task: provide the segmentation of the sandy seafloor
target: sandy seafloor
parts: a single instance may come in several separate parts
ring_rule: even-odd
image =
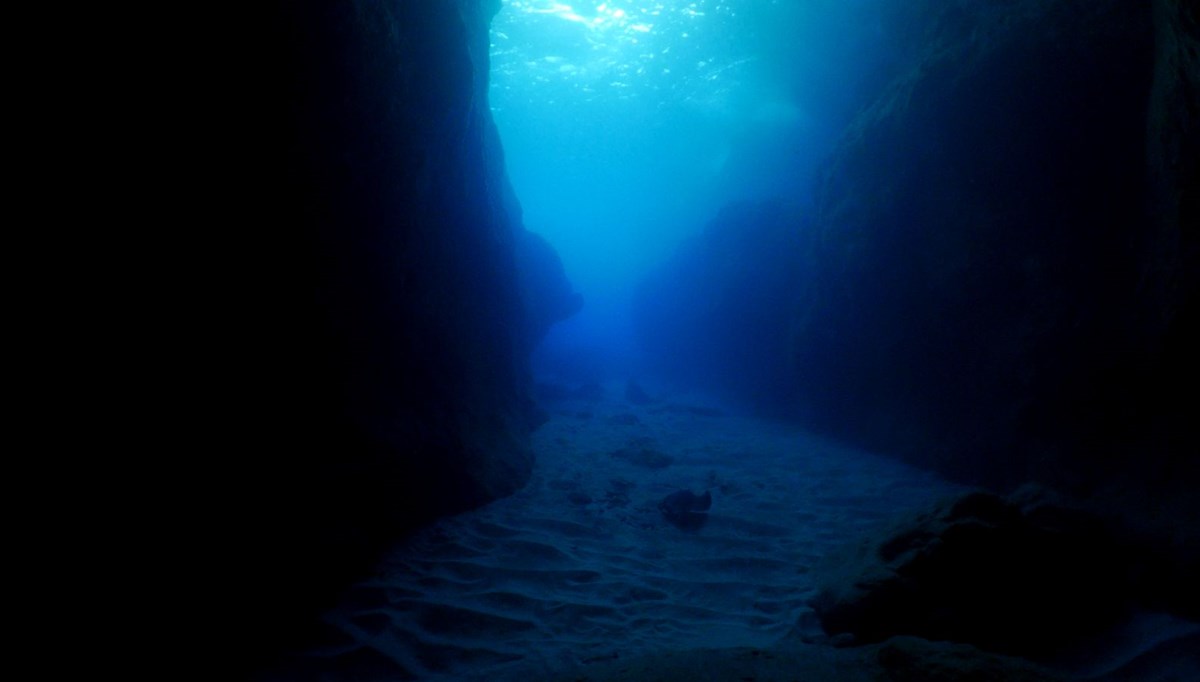
[[[585,678],[589,669],[601,670],[642,657],[682,656],[686,665],[705,667],[687,651],[706,648],[765,647],[821,631],[807,601],[814,593],[813,568],[833,549],[896,516],[959,490],[938,477],[884,457],[817,437],[796,426],[743,416],[703,396],[650,390],[656,401],[638,406],[624,399],[624,384],[612,384],[599,401],[565,400],[546,404],[551,419],[533,435],[537,464],[527,488],[480,509],[437,522],[397,546],[378,567],[376,576],[355,586],[326,618],[342,641],[306,656],[313,678],[524,681]],[[663,496],[682,489],[713,494],[708,521],[699,530],[684,531],[667,522],[657,507]]]

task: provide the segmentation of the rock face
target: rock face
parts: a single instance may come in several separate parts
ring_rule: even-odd
[[[812,601],[824,627],[830,634],[851,633],[861,642],[878,642],[899,634],[969,644],[992,652],[1031,657],[1049,656],[1119,623],[1135,607],[1171,607],[1188,612],[1189,581],[1095,515],[1027,492],[1008,500],[982,491],[953,499],[833,558],[822,568],[819,593]],[[1169,583],[1176,592],[1174,600],[1160,600],[1159,594]]]
[[[812,256],[814,287],[801,304],[795,345],[797,376],[810,409],[832,428],[894,446],[899,443],[944,468],[990,480],[1029,474],[1027,466],[1013,463],[1013,453],[1035,445],[1057,450],[1104,441],[1088,431],[1125,409],[1164,332],[1162,319],[1147,319],[1150,304],[1141,284],[1155,230],[1147,213],[1145,128],[1153,69],[1154,35],[1150,7],[1116,2],[1090,3],[1086,10],[1068,9],[1070,3],[1021,2],[977,12],[955,7],[942,14],[923,59],[855,122],[823,173]]]
[[[447,2],[276,3],[244,22],[256,29],[228,73],[231,155],[209,201],[221,201],[230,230],[216,271],[230,290],[212,330],[213,340],[195,360],[209,367],[205,381],[221,385],[220,398],[207,406],[199,433],[211,439],[203,463],[212,473],[210,545],[203,550],[219,564],[211,607],[228,615],[222,649],[239,656],[271,653],[346,580],[364,569],[386,541],[422,522],[508,494],[522,486],[531,472],[530,428],[535,415],[528,392],[526,328],[548,325],[548,315],[526,316],[516,264],[519,227],[487,101],[487,26],[500,3],[459,0]],[[554,260],[548,246],[534,243],[538,260]]]
[[[964,680],[983,682],[1057,682],[1065,678],[1019,659],[987,653],[966,645],[927,641],[911,637],[895,637],[879,648],[877,659],[890,682],[958,682]]]
[[[522,229],[517,235],[516,248],[516,262],[521,295],[526,313],[527,327],[525,343],[530,353],[554,324],[576,314],[584,305],[582,296],[574,291],[567,277],[560,258],[551,245],[541,235]]]

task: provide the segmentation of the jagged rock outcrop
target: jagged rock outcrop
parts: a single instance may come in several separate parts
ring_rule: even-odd
[[[953,498],[830,556],[818,573],[819,592],[812,602],[827,633],[853,635],[857,643],[879,642],[900,634],[963,643],[1001,654],[1049,659],[1121,624],[1138,609],[1166,609],[1193,618],[1197,608],[1188,577],[1198,564],[1186,564],[1149,550],[1144,538],[1136,538],[1111,519],[1061,502],[1028,488],[1007,499],[980,491]]]
[[[821,590],[813,603],[828,633],[852,633],[862,642],[881,641],[894,635],[914,635],[929,639],[958,641],[1005,654],[1044,655],[1071,644],[1074,639],[1117,624],[1132,604],[1132,556],[1105,535],[1100,521],[1074,510],[1044,504],[1029,510],[988,493],[974,493],[948,502],[858,546],[825,566]]]
[[[584,304],[582,296],[573,290],[557,252],[542,236],[527,230],[519,230],[516,239],[516,263],[521,295],[526,318],[525,346],[530,353],[555,323],[566,319],[580,311]]]
[[[553,325],[578,313],[584,305],[583,297],[573,289],[558,253],[545,237],[524,227],[523,209],[507,175],[504,163],[504,153],[493,125],[485,141],[485,159],[489,166],[489,176],[497,183],[492,187],[513,231],[518,292],[524,314],[524,322],[521,342],[527,354],[532,353]]]

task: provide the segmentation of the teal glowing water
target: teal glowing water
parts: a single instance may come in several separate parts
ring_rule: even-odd
[[[731,201],[776,198],[803,205],[810,191],[812,173],[845,122],[850,81],[879,60],[882,35],[874,12],[885,0],[695,0],[618,0],[595,2],[508,0],[492,23],[490,103],[505,146],[510,177],[523,206],[525,226],[547,237],[560,253],[569,276],[586,299],[584,313],[554,331],[559,336],[575,331],[592,342],[615,348],[625,346],[625,311],[633,284]]]

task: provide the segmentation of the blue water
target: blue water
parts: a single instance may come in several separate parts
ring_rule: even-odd
[[[890,58],[892,47],[878,15],[885,0],[740,0],[569,2],[507,0],[492,24],[490,103],[506,150],[508,172],[523,207],[526,227],[545,236],[561,255],[567,274],[586,301],[583,313],[557,327],[543,346],[543,356],[573,350],[610,369],[627,371],[635,358],[627,311],[633,285],[689,235],[699,232],[721,207],[736,200],[774,198],[802,207],[808,204],[812,173],[856,108],[859,85]]]

